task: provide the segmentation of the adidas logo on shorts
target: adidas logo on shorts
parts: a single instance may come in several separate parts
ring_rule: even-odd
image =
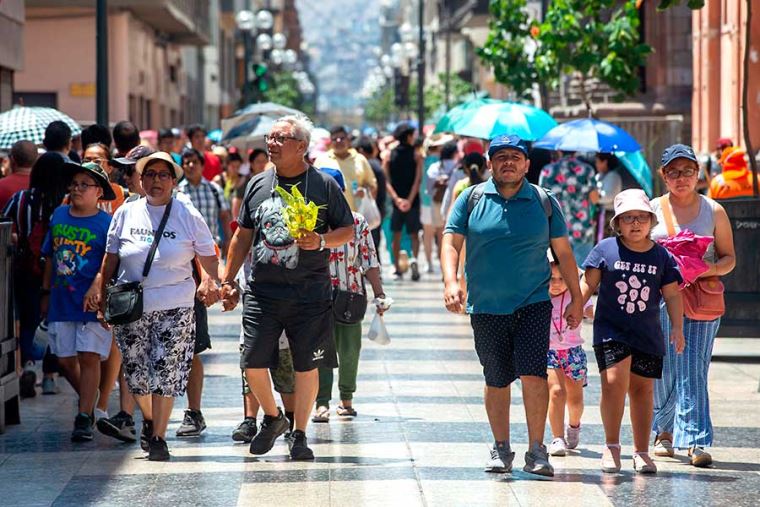
[[[313,352],[313,361],[322,360],[324,356],[324,350],[322,349],[317,349],[317,350]]]

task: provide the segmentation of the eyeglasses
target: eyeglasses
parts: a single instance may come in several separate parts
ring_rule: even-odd
[[[348,138],[345,136],[337,136],[331,138],[331,141],[336,143],[345,141]]]
[[[99,187],[101,186],[97,184],[79,183],[73,182],[68,187],[69,191],[75,191],[73,190],[81,191],[85,192],[88,188],[93,187]]]
[[[645,224],[650,223],[651,219],[651,214],[648,213],[643,215],[624,215],[619,218],[624,224],[630,225],[637,221],[640,224]]]
[[[82,162],[85,163],[95,163],[98,165],[104,165],[102,164],[108,160],[101,158],[83,158]]]
[[[147,171],[143,173],[143,177],[147,179],[158,179],[163,182],[167,181],[173,177],[172,173],[166,172]]]
[[[283,145],[287,139],[299,139],[295,136],[275,135],[265,135],[265,143],[270,144],[268,143],[273,143],[279,145]]]
[[[195,165],[195,161],[190,160],[186,160],[182,162],[182,165],[185,167],[192,167]]]
[[[689,168],[681,170],[675,170],[677,169],[667,171],[664,173],[667,179],[674,180],[683,177],[692,177],[697,174],[697,170],[693,168]]]

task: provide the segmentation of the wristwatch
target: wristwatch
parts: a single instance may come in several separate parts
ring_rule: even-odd
[[[321,234],[319,234],[320,240],[320,244],[319,251],[323,251],[326,245],[326,241],[323,235]]]

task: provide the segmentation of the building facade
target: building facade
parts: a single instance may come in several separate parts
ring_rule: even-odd
[[[204,120],[205,108],[203,57],[197,49],[210,42],[209,0],[110,0],[108,16],[109,116],[111,123],[128,118],[142,129],[176,126]],[[96,59],[94,2],[83,0],[28,0],[27,5],[23,70],[16,74],[14,100],[29,105],[44,105],[58,108],[81,123],[95,122],[95,63]],[[190,53],[182,50],[188,46],[194,48]]]
[[[7,0],[0,2],[0,32],[2,39],[0,43],[0,112],[10,109],[13,104],[14,74],[23,68],[24,46],[23,30],[24,26],[24,0]]]
[[[737,144],[746,145],[742,119],[743,105],[742,101],[747,12],[745,0],[720,1],[716,0],[707,0],[704,8],[693,13],[692,29],[694,34],[692,129],[692,136],[695,149],[704,153],[713,151],[717,137],[729,137]],[[750,30],[748,90],[749,99],[748,104],[750,139],[755,151],[760,147],[760,2],[755,1]]]

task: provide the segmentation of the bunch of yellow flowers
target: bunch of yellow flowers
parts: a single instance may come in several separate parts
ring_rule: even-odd
[[[305,198],[298,189],[296,185],[292,185],[290,193],[279,185],[275,189],[281,197],[285,203],[282,215],[285,223],[291,236],[296,239],[300,238],[305,232],[310,232],[314,230],[317,224],[318,214],[320,207],[313,202],[306,202]]]

